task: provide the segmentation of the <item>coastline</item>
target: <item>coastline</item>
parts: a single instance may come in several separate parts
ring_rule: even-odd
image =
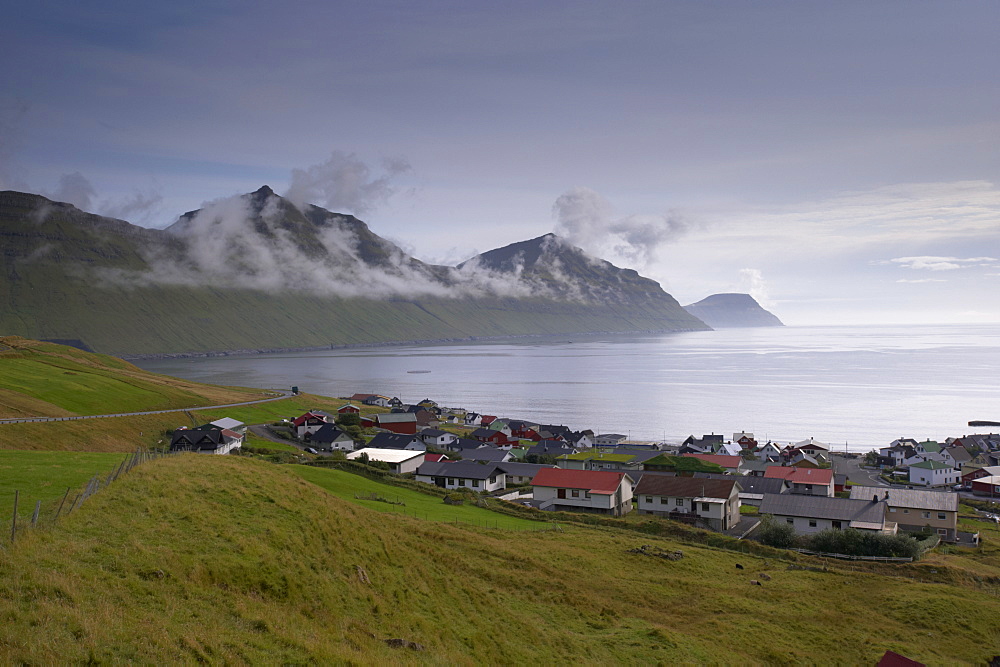
[[[343,350],[418,345],[439,345],[495,341],[535,339],[549,340],[565,338],[569,336],[578,337],[682,333],[689,333],[696,330],[659,329],[657,330],[627,330],[572,332],[547,334],[517,334],[497,336],[475,336],[456,338],[420,339],[341,344],[332,343],[328,345],[318,346],[278,348],[257,348],[195,352],[129,354],[113,355],[127,361],[160,360],[195,358],[210,358],[240,356],[250,356],[331,350]],[[710,329],[698,331],[713,331]]]

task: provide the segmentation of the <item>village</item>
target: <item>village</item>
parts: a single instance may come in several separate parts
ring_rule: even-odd
[[[410,404],[382,394],[356,393],[334,413],[313,410],[268,427],[271,434],[289,439],[306,454],[368,463],[424,483],[451,490],[471,492],[526,505],[544,511],[584,512],[620,517],[633,513],[667,518],[739,538],[747,537],[766,520],[799,537],[828,531],[850,529],[887,536],[902,534],[960,546],[978,545],[978,534],[957,530],[959,497],[1000,497],[1000,434],[979,434],[950,438],[942,443],[901,438],[865,455],[836,452],[812,438],[791,444],[759,443],[752,432],[690,436],[678,443],[633,440],[620,433],[600,433],[440,406],[429,398]],[[225,454],[241,448],[247,426],[230,418],[197,427],[176,430],[171,439],[171,450]]]

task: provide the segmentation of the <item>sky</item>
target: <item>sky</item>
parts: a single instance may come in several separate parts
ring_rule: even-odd
[[[452,265],[476,254],[553,231],[593,254],[655,279],[684,305],[718,292],[749,292],[788,325],[1000,321],[1000,51],[997,47],[1000,3],[992,1],[658,1],[654,2],[298,1],[274,3],[1,0],[5,6],[0,46],[0,188],[33,192],[149,227],[166,227],[185,211],[266,185],[293,199],[356,215],[418,259]]]

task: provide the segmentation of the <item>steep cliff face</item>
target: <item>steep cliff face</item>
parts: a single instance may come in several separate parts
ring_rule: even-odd
[[[77,339],[97,351],[121,354],[196,352],[213,350],[262,349],[496,336],[614,331],[704,329],[706,325],[686,312],[653,281],[589,256],[550,235],[485,254],[456,268],[422,263],[372,232],[363,221],[314,206],[299,209],[265,186],[253,193],[216,202],[185,214],[166,230],[152,230],[80,211],[72,206],[25,193],[0,192],[0,236],[3,264],[0,276],[0,333],[43,339]]]
[[[710,296],[696,303],[684,306],[685,310],[714,328],[758,327],[783,326],[782,322],[774,315],[760,306],[749,294],[724,293]]]

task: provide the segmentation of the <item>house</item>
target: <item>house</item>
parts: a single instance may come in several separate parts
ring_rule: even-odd
[[[469,426],[479,424],[483,416],[474,412],[466,412],[463,418],[464,424]]]
[[[475,449],[468,449],[462,450],[461,455],[464,460],[498,463],[510,461],[513,457],[509,450],[499,448],[487,445],[482,445]]]
[[[955,469],[953,465],[934,460],[926,460],[909,466],[909,483],[927,486],[949,486],[959,483],[961,479],[960,471]]]
[[[352,437],[338,427],[336,424],[330,423],[324,425],[314,433],[308,436],[308,441],[314,446],[324,450],[335,451],[333,450],[348,451],[353,451],[356,444]]]
[[[292,421],[292,425],[297,437],[302,438],[315,432],[324,425],[333,421],[329,415],[323,411],[313,410],[305,413],[296,418]]]
[[[356,393],[349,398],[350,401],[355,402],[360,402],[366,405],[373,406],[384,407],[386,408],[391,407],[391,398],[382,395],[366,393]]]
[[[740,446],[742,450],[749,451],[756,450],[758,443],[753,433],[742,432],[733,434],[732,442]]]
[[[541,424],[537,430],[543,439],[555,439],[565,441],[572,431],[569,427],[563,425]]]
[[[980,496],[984,495],[993,498],[1000,497],[1000,475],[992,475],[975,479],[971,483],[971,487],[973,494]]]
[[[764,477],[783,479],[787,481],[790,487],[789,493],[832,497],[834,494],[833,473],[832,469],[801,468],[789,466],[771,466],[765,472]]]
[[[654,441],[626,439],[620,442],[616,447],[616,449],[629,450],[654,450],[659,451],[659,442]]]
[[[723,435],[709,434],[711,435],[704,435],[699,439],[692,435],[688,436],[682,443],[678,453],[680,454],[689,453],[713,453],[716,446],[723,444]]]
[[[638,501],[638,512],[682,520],[688,516],[699,519],[700,523],[713,530],[724,531],[740,522],[740,505],[739,492],[743,489],[736,480],[679,477],[654,473],[645,473],[635,487],[634,494]]]
[[[962,474],[961,481],[964,484],[971,484],[974,480],[985,477],[994,476],[1000,476],[1000,466],[986,466],[988,467],[976,468]]]
[[[794,449],[805,453],[814,458],[828,460],[829,456],[829,446],[819,442],[810,437],[809,439],[795,443]]]
[[[482,443],[489,443],[494,445],[517,444],[517,440],[511,441],[508,437],[508,435],[501,430],[495,430],[485,427],[481,427],[472,432],[470,435],[473,439],[480,441]]]
[[[555,459],[561,456],[578,453],[578,449],[561,441],[553,440],[543,440],[527,449],[525,458],[544,456],[551,457]]]
[[[790,492],[790,484],[784,478],[767,478],[755,476],[745,476],[737,479],[742,489],[739,494],[741,504],[759,507],[763,498],[764,494],[778,494]]]
[[[555,466],[549,465],[525,463],[512,461],[507,461],[497,464],[498,469],[504,472],[507,477],[507,484],[514,485],[530,484],[533,478],[537,475],[538,471],[544,468],[554,468]]]
[[[337,411],[338,414],[360,414],[361,410],[360,408],[352,404],[348,403],[338,408]]]
[[[633,485],[632,479],[628,474],[621,472],[590,470],[572,470],[556,468],[542,468],[532,480],[533,496],[540,509],[554,511],[576,511],[623,516],[632,510]]]
[[[886,519],[887,504],[878,500],[860,500],[789,493],[787,494],[765,494],[760,505],[760,514],[773,516],[776,521],[785,522],[793,526],[797,534],[812,534],[828,529],[839,529],[854,528],[860,530],[888,534],[896,534],[898,525]]]
[[[594,435],[592,431],[588,430],[572,432],[570,432],[564,435],[564,441],[569,445],[573,446],[579,450],[584,449],[588,449],[594,447],[593,437]]]
[[[399,434],[415,435],[417,431],[417,417],[412,413],[380,413],[369,416],[375,427]]]
[[[414,435],[400,434],[388,432],[379,432],[368,442],[366,446],[371,448],[386,449],[404,449],[414,451],[426,451],[426,446],[422,440]]]
[[[628,435],[613,433],[597,434],[592,439],[595,447],[617,447],[619,444],[628,439]]]
[[[906,465],[907,461],[919,462],[919,458],[913,446],[907,443],[898,441],[888,448],[883,448],[879,450],[879,464],[885,467],[900,467]]]
[[[780,457],[781,451],[775,443],[769,441],[758,449],[756,453],[757,456],[760,461],[777,461]]]
[[[683,457],[687,457],[696,458],[700,460],[718,465],[732,474],[742,474],[743,460],[740,456],[709,454],[695,454],[682,454]]]
[[[441,462],[450,461],[447,455],[438,453],[425,453],[425,462],[429,462],[434,463]]]
[[[458,439],[456,435],[452,433],[438,429],[427,428],[418,433],[421,440],[428,446],[438,448],[443,448]]]
[[[947,492],[864,486],[852,486],[850,499],[870,501],[877,497],[888,506],[887,518],[897,523],[900,529],[911,532],[917,532],[928,526],[935,531],[943,541],[954,542],[956,538],[959,498],[957,494]]]
[[[424,461],[425,452],[402,449],[381,449],[367,447],[347,454],[348,460],[355,460],[366,457],[370,460],[388,463],[392,472],[399,474],[413,473]]]
[[[226,417],[211,422],[206,426],[213,426],[220,429],[227,429],[245,436],[247,426],[246,424],[238,420]]]
[[[243,434],[227,429],[222,429],[209,425],[193,429],[178,429],[174,431],[171,441],[170,451],[184,451],[211,454],[225,455],[242,446],[244,438]]]
[[[564,469],[587,470],[605,470],[634,471],[641,470],[642,460],[633,454],[622,454],[600,451],[588,451],[560,456],[556,461],[556,465]]]
[[[416,470],[415,480],[448,489],[467,488],[477,491],[489,492],[505,488],[505,473],[495,464],[483,464],[467,461],[453,461],[435,463],[425,462]]]
[[[821,466],[820,461],[800,450],[793,455],[789,460],[788,465],[803,468],[820,468]]]

